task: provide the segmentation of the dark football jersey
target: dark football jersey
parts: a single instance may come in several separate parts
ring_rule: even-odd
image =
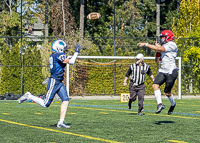
[[[66,64],[64,63],[62,63],[67,57],[65,53],[52,53],[49,57],[49,67],[51,71],[51,77],[58,80],[63,80],[64,78],[63,79]]]

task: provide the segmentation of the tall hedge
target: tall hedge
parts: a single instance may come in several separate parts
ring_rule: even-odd
[[[23,66],[24,64],[23,71],[23,82],[24,92],[31,91],[33,90],[34,82],[33,83],[34,76],[32,75],[33,71],[33,66],[32,68],[33,61],[34,61],[32,52],[30,48],[26,50],[24,55],[23,58]]]
[[[10,71],[9,84],[9,88],[10,86],[9,92],[17,94],[20,94],[21,92],[21,69],[20,64],[21,66],[20,55],[20,43],[16,43],[18,44],[14,44],[16,45],[12,47],[10,57],[10,65],[13,65],[13,67],[10,67],[9,73]]]
[[[0,88],[0,94],[4,94],[9,91],[9,84],[10,80],[9,82],[10,72],[10,67],[7,66],[10,64],[10,51],[9,47],[5,44],[3,46],[3,50],[2,55],[3,53],[2,62],[3,67],[1,69],[1,73]]]
[[[42,60],[40,50],[37,50],[37,47],[35,47],[33,53],[33,62],[34,60],[33,65],[34,65],[33,70],[34,82],[33,80],[34,87],[33,85],[33,90],[32,92],[36,94],[46,93],[45,86],[47,85],[42,85],[43,78],[42,69],[41,64],[42,66]]]
[[[10,50],[8,46],[4,45],[3,48],[3,53],[2,64],[4,65],[1,71],[0,91],[1,94],[10,93],[20,94],[21,89],[20,82],[20,51],[19,53],[20,46],[19,48],[19,43],[18,43],[14,45],[11,50]]]
[[[42,85],[43,77],[42,73],[42,69],[41,64],[42,66],[41,54],[39,50],[37,50],[37,47],[34,47],[34,49],[30,48],[27,50],[26,51],[23,57],[24,66],[23,70],[24,88],[24,92],[30,91],[29,92],[33,93],[31,94],[41,94],[46,92],[45,87],[46,86]]]
[[[15,44],[10,50],[6,43],[3,47],[3,51],[2,64],[3,66],[0,71],[1,71],[0,82],[0,94],[10,93],[19,94],[21,93],[21,69],[20,50],[20,43]],[[38,51],[36,47],[33,48],[29,47],[25,52],[23,56],[23,88],[24,92],[30,91],[33,94],[39,94],[46,93],[45,86],[41,84],[43,80],[42,69],[41,64],[42,66],[41,54],[39,50]]]

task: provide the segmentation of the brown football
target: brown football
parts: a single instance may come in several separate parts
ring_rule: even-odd
[[[92,20],[96,20],[100,18],[102,16],[100,14],[96,12],[93,12],[87,15],[87,19]]]

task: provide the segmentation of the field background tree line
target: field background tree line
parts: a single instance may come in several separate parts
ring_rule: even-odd
[[[199,48],[200,32],[199,18],[200,18],[199,0],[114,0],[24,0],[22,1],[18,0],[5,0],[0,2],[0,19],[0,49],[0,94],[4,94],[8,92],[19,94],[21,89],[20,84],[20,67],[21,63],[20,59],[21,27],[22,29],[23,67],[23,92],[29,91],[35,94],[45,93],[46,86],[40,83],[49,76],[48,61],[48,57],[51,53],[51,45],[52,41],[58,38],[65,40],[68,46],[68,55],[72,55],[77,41],[84,45],[80,55],[84,56],[135,56],[139,52],[148,57],[155,56],[155,52],[144,47],[140,48],[136,46],[139,41],[147,42],[154,44],[158,38],[157,30],[161,30],[169,29],[173,31],[175,35],[175,41],[179,47],[178,56],[182,58],[182,93],[192,94],[196,94],[200,93],[199,67],[200,52]],[[111,70],[100,75],[96,70],[88,68],[84,78],[86,80],[78,80],[77,76],[82,76],[81,72],[74,73],[80,69],[79,64],[72,66],[70,73],[72,78],[70,84],[71,93],[80,94],[87,89],[87,93],[92,94],[102,93],[100,90],[104,87],[106,92],[113,94],[112,87],[108,86],[114,81],[107,82],[103,80],[93,85],[89,85],[99,77],[111,76],[115,73]],[[42,21],[43,27],[42,31],[44,36],[40,36],[41,42],[36,43],[29,38],[25,26],[32,26],[38,22],[38,18]],[[123,61],[126,63],[125,70],[121,71],[117,68],[118,71],[122,77],[117,82],[117,93],[127,92],[127,88],[121,88],[121,83],[127,69],[133,61]],[[101,14],[101,18],[95,21],[88,20],[86,17],[90,12],[97,12]],[[147,77],[146,86],[146,93],[152,93],[151,82]],[[88,60],[85,60],[84,63],[79,62],[83,69],[86,67]],[[97,62],[109,62],[112,60],[94,60]],[[156,66],[156,63],[151,61],[149,65]],[[79,87],[83,90],[77,90],[76,85],[80,83]],[[22,6],[22,27],[21,26],[21,4]],[[101,88],[99,83],[103,83]],[[160,17],[157,17],[159,11]],[[106,89],[107,86],[111,89]],[[154,72],[156,75],[156,68]]]

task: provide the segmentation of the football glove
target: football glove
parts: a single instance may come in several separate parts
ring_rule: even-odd
[[[75,52],[78,52],[79,53],[82,48],[81,44],[79,43],[77,43],[75,48]]]

